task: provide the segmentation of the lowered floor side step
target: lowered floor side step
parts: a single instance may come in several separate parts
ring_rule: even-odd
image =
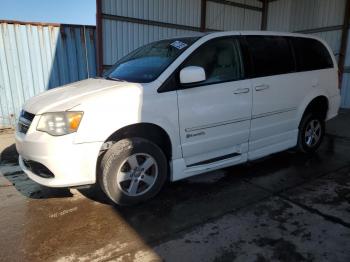
[[[223,160],[235,157],[241,155],[238,153],[234,153],[226,155],[213,158],[199,162],[192,164],[186,166],[188,167],[194,167],[203,165],[217,162]]]

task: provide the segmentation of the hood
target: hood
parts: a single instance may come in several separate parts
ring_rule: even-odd
[[[41,114],[47,112],[52,112],[65,111],[77,106],[81,104],[85,100],[90,98],[98,93],[104,92],[107,90],[118,88],[122,88],[130,85],[135,86],[136,84],[115,81],[102,79],[88,79],[81,81],[77,82],[50,90],[42,93],[30,99],[26,102],[24,106],[24,110],[34,114]]]

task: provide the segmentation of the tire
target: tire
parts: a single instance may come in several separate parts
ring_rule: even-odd
[[[325,133],[325,123],[324,119],[317,115],[312,113],[308,113],[303,117],[299,127],[298,142],[297,147],[301,152],[306,153],[312,153],[316,151],[322,143]]]
[[[168,165],[167,160],[162,150],[154,143],[145,139],[135,137],[121,140],[116,143],[106,152],[101,161],[100,172],[98,178],[101,188],[110,200],[119,205],[133,205],[147,200],[155,196],[161,189],[167,178]]]

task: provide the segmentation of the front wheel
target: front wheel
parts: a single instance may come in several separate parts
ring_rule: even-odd
[[[299,129],[298,141],[298,145],[299,150],[305,153],[310,153],[314,152],[318,149],[321,144],[325,134],[325,121],[320,117],[314,114],[311,113],[304,116],[301,122]]]
[[[121,205],[130,205],[142,202],[154,196],[159,192],[167,178],[167,160],[162,150],[157,145],[150,141],[140,138],[130,138],[121,140],[114,144],[105,154],[101,162],[101,173],[99,176],[99,182],[102,189],[109,198],[115,203]]]

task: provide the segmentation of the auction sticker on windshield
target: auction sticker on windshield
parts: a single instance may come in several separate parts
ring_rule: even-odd
[[[180,41],[176,41],[174,42],[170,45],[180,50],[186,47],[187,45],[187,44]]]

